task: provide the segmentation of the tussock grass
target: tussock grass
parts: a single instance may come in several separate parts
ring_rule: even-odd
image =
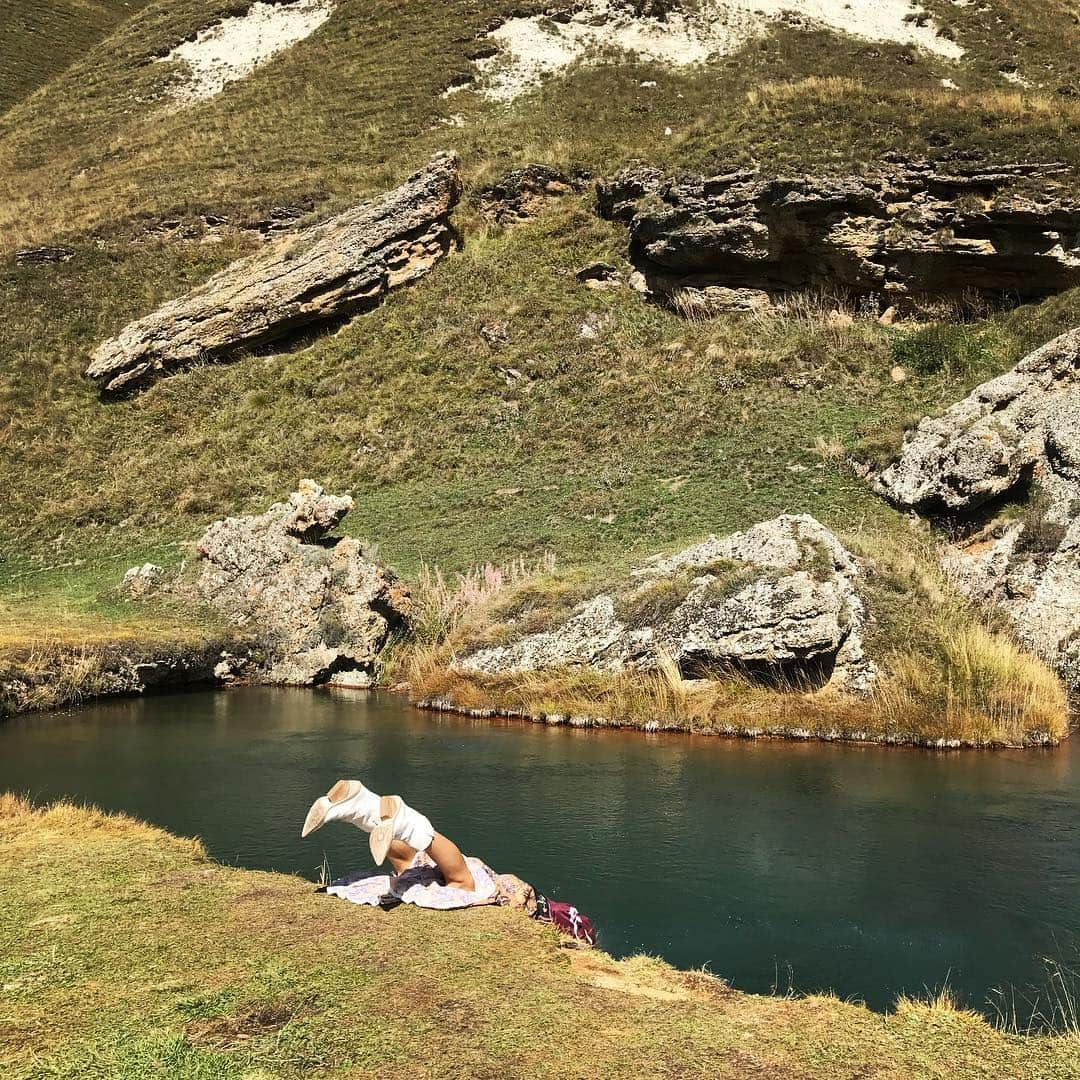
[[[963,1005],[949,986],[946,984],[936,989],[928,989],[924,995],[901,995],[897,1000],[894,1013],[899,1019],[920,1021],[938,1024],[952,1028],[968,1028],[978,1030],[986,1023],[985,1019],[980,1013]]]
[[[921,728],[938,727],[944,732],[962,732],[964,740],[980,744],[999,743],[1016,746],[1060,739],[1067,731],[1068,704],[1062,683],[1038,658],[1019,649],[1008,637],[976,624],[960,628],[950,624],[929,628],[938,663],[928,666],[920,655],[895,655],[890,663],[892,677],[884,682],[875,699],[880,709],[896,723],[904,718]]]
[[[0,795],[0,840],[6,857],[0,881],[0,971],[5,991],[0,1060],[5,1077],[94,1076],[133,1080],[149,1076],[333,1078],[358,1075],[656,1078],[685,1074],[722,1077],[732,1071],[822,1080],[851,1080],[875,1071],[920,1080],[942,1076],[942,1062],[957,1080],[993,1075],[1047,1080],[1076,1074],[1076,1041],[1067,1037],[1020,1037],[944,1008],[904,1002],[886,1017],[826,995],[774,997],[741,994],[703,972],[679,972],[652,957],[615,961],[597,949],[568,956],[552,931],[511,910],[495,908],[432,915],[404,906],[389,914],[319,896],[300,878],[228,867],[208,860],[203,846],[125,817],[67,803],[38,808],[11,793]],[[417,1044],[438,1048],[420,1061]]]
[[[498,567],[489,563],[470,568],[449,580],[438,567],[423,565],[412,588],[411,634],[418,643],[440,643],[449,637],[468,613],[479,605],[488,604],[506,589],[524,584],[553,571],[555,563],[554,554],[546,553],[534,563],[527,563],[524,557]]]
[[[995,1024],[999,1029],[1016,1034],[1026,1034],[1051,1032],[1070,1036],[1075,1040],[1080,1054],[1080,973],[1074,964],[1051,958],[1043,958],[1045,977],[1042,985],[1023,988],[1012,987],[998,992],[992,1001],[996,1015]]]

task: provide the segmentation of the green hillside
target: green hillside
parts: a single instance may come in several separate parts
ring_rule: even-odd
[[[4,112],[61,72],[144,6],[147,0],[13,0],[5,7],[3,32],[0,36],[0,113]]]
[[[111,634],[118,624],[155,622],[107,595],[126,566],[150,557],[174,566],[213,517],[263,508],[307,476],[357,497],[346,527],[379,544],[382,556],[408,575],[430,562],[448,571],[552,550],[563,567],[606,566],[787,511],[811,513],[855,544],[909,550],[908,526],[857,478],[848,462],[895,448],[905,423],[944,405],[1078,320],[1078,294],[933,333],[917,323],[891,327],[856,309],[850,325],[830,315],[842,299],[810,296],[764,314],[688,321],[629,292],[586,290],[573,273],[598,257],[629,271],[625,230],[596,217],[591,191],[554,201],[536,221],[509,231],[488,224],[475,205],[480,187],[532,160],[603,176],[634,159],[676,170],[753,164],[764,172],[865,170],[888,151],[918,158],[967,155],[985,163],[1052,159],[1080,166],[1080,106],[1069,92],[1076,70],[1076,27],[1068,6],[997,0],[982,7],[928,6],[969,52],[959,61],[912,47],[779,22],[731,55],[699,68],[620,60],[573,67],[508,103],[489,102],[473,87],[441,96],[473,73],[484,31],[520,4],[460,0],[440,5],[343,2],[315,33],[209,100],[179,108],[164,94],[177,66],[146,63],[234,8],[205,0],[153,5],[0,121],[0,410],[6,419],[0,435],[0,604],[8,642]],[[278,205],[299,205],[314,219],[393,185],[442,147],[459,152],[467,194],[455,217],[465,247],[418,284],[305,349],[185,372],[130,400],[104,404],[81,374],[89,351],[106,336],[260,244],[251,227]],[[75,253],[66,264],[18,265],[13,251],[33,243],[66,243]],[[927,359],[901,383],[889,373],[912,343]],[[506,329],[494,343],[479,332],[493,322]],[[226,220],[208,239],[203,214]],[[900,572],[901,591],[919,577]]]

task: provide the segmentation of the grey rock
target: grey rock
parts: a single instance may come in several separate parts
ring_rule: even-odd
[[[857,588],[860,565],[833,534],[812,517],[785,515],[726,537],[714,537],[672,556],[654,558],[634,573],[619,591],[602,593],[583,603],[559,627],[528,635],[506,645],[483,649],[458,661],[462,670],[497,675],[553,668],[586,666],[605,671],[654,670],[668,657],[689,677],[721,677],[734,671],[773,685],[803,688],[830,683],[849,692],[866,693],[875,679],[877,667],[864,654],[862,634],[866,613]],[[661,603],[652,605],[651,596],[661,596]]]
[[[50,263],[61,263],[70,261],[74,256],[74,250],[63,246],[36,246],[17,250],[15,257],[17,263],[21,265],[36,265]]]
[[[763,304],[763,298],[814,288],[876,298],[884,307],[908,308],[946,297],[965,302],[974,293],[994,303],[1040,298],[1080,284],[1080,206],[1050,178],[1064,168],[1058,165],[1018,165],[990,169],[968,164],[937,166],[923,162],[883,164],[865,176],[804,176],[767,178],[745,169],[708,177],[673,178],[652,167],[632,167],[598,186],[598,210],[602,216],[628,225],[631,257],[654,298],[694,312],[737,309]],[[1043,190],[1037,198],[1017,192],[1016,181],[1038,177]]]
[[[1000,496],[1037,473],[1052,499],[1053,512],[1061,522],[1070,519],[1069,503],[1077,495],[1080,476],[1077,466],[1080,431],[1080,329],[1072,329],[1027,356],[1008,372],[983,384],[940,416],[924,418],[905,441],[899,458],[874,478],[875,489],[899,507],[927,514],[967,511]]]
[[[606,261],[595,261],[587,264],[579,269],[575,275],[577,280],[584,283],[587,287],[599,290],[617,288],[622,284],[622,278],[617,267]]]
[[[124,575],[121,585],[121,592],[130,598],[135,600],[142,599],[160,589],[164,584],[166,576],[163,568],[151,563],[146,563],[139,566],[131,567]]]
[[[357,540],[327,535],[353,506],[350,497],[326,495],[318,484],[306,479],[287,502],[275,504],[262,515],[220,520],[210,526],[197,545],[204,564],[196,586],[199,594],[233,623],[257,635],[267,656],[266,682],[308,685],[330,681],[367,685],[377,656],[392,630],[407,622],[409,593],[386,568],[367,556]]]
[[[566,173],[550,166],[534,163],[512,170],[497,182],[479,191],[476,197],[476,203],[481,213],[492,222],[507,227],[517,225],[532,219],[540,214],[549,200],[585,190],[589,179],[588,174],[580,171]]]
[[[1074,689],[1080,689],[1080,449],[1080,330],[1075,328],[1028,355],[1009,372],[983,384],[939,417],[925,418],[907,438],[898,459],[872,479],[875,489],[899,507],[932,517],[946,515],[963,538],[942,548],[942,566],[961,591],[976,601],[996,607],[1009,617],[1021,642],[1054,666]],[[981,520],[992,512],[995,497],[1026,494],[1033,502],[1022,520]]]
[[[262,252],[231,264],[194,291],[129,324],[94,350],[85,376],[98,381],[104,394],[122,394],[144,387],[163,375],[200,362],[230,359],[247,350],[266,346],[311,325],[339,319],[373,307],[391,289],[417,280],[456,245],[448,218],[462,191],[455,156],[441,153],[399,188],[309,228],[270,241]]]

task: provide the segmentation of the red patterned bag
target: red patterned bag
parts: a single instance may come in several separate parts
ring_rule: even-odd
[[[542,922],[553,924],[557,930],[589,945],[595,944],[595,932],[590,919],[570,903],[549,900],[545,897],[538,897],[536,911],[533,917]]]

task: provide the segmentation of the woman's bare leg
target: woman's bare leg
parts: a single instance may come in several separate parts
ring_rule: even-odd
[[[436,831],[433,840],[426,852],[437,865],[443,876],[447,885],[468,891],[475,891],[475,881],[462,853],[455,843]]]
[[[396,874],[399,874],[410,867],[417,853],[415,849],[402,841],[395,839],[391,843],[388,853],[388,857]]]

